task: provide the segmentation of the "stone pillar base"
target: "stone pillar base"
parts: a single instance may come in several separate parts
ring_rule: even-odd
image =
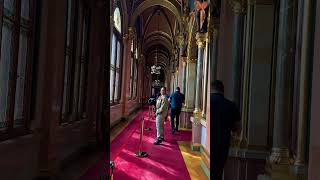
[[[200,151],[201,141],[201,130],[202,126],[199,122],[198,124],[199,119],[198,121],[195,117],[191,117],[190,120],[192,123],[192,142],[191,149],[194,151]]]
[[[272,180],[270,176],[266,175],[259,175],[257,178],[257,180]]]
[[[191,146],[191,150],[194,151],[200,151],[201,144],[197,143],[192,143]]]
[[[295,178],[293,179],[296,180],[308,180],[308,170],[307,166],[306,166],[302,164],[295,164],[292,168],[293,173]]]
[[[268,171],[269,176],[270,180],[295,180],[295,179],[294,175],[292,175],[291,169],[289,164],[271,164],[267,171]]]
[[[182,111],[180,115],[180,119],[179,128],[192,129],[192,123],[190,121],[191,116],[193,116],[193,112],[188,112]]]

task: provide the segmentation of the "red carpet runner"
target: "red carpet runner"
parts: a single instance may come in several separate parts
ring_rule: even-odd
[[[149,122],[147,109],[145,109],[138,113],[136,117],[119,135],[111,144],[110,158],[115,162],[114,180],[188,180],[190,177],[180,151],[177,141],[191,141],[191,131],[180,131],[173,135],[171,134],[170,121],[165,122],[165,131],[164,140],[161,145],[153,145],[156,135],[155,120],[153,117]],[[145,120],[145,127],[151,127],[152,131],[144,131],[144,134],[142,146],[142,150],[147,152],[149,156],[145,158],[139,158],[135,156],[135,152],[138,150],[139,144],[141,121],[142,116]],[[97,170],[101,168],[102,161],[93,167],[87,173],[81,180],[97,179]]]

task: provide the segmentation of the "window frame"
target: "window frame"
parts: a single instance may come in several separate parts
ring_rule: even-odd
[[[118,31],[118,29],[114,26],[113,25],[112,34],[112,38],[114,37],[116,38],[115,43],[115,48],[114,53],[115,51],[114,58],[115,58],[114,63],[115,63],[113,69],[111,64],[112,60],[110,62],[110,74],[112,70],[114,72],[114,76],[112,80],[113,82],[113,86],[112,101],[110,96],[110,99],[109,97],[110,106],[113,106],[119,104],[121,99],[122,91],[122,81],[123,73],[122,75],[123,69],[123,50],[122,33]],[[117,94],[117,99],[115,99],[116,87],[117,72],[118,70],[119,77],[117,87],[118,85]],[[120,18],[122,21],[122,16],[121,11],[119,7],[116,7],[119,9],[120,14]],[[119,58],[118,57],[118,48],[120,48],[119,53]],[[119,59],[119,67],[118,69],[117,66],[117,65]],[[110,86],[111,79],[111,75],[109,85]],[[118,45],[119,42],[119,47]]]
[[[7,106],[5,118],[8,120],[4,122],[10,123],[6,129],[0,131],[0,141],[2,141],[21,136],[25,135],[30,133],[30,118],[31,104],[32,75],[34,58],[33,57],[35,27],[35,16],[37,5],[35,0],[29,0],[29,19],[22,21],[22,9],[21,0],[15,0],[14,5],[13,16],[5,16],[4,0],[0,0],[0,26],[1,30],[0,37],[0,48],[2,43],[2,35],[4,23],[8,23],[12,25],[11,59],[10,62],[9,79],[7,84],[8,88],[8,93],[7,91],[8,98],[6,102]],[[27,46],[25,64],[24,80],[23,97],[23,107],[22,114],[23,118],[18,120],[21,120],[23,125],[19,127],[14,127],[14,122],[18,119],[14,119],[16,94],[17,88],[18,70],[19,64],[19,60],[20,38],[21,30],[24,30],[27,34]],[[2,53],[0,49],[0,55]],[[25,22],[25,24],[21,23]]]
[[[74,121],[79,121],[86,118],[86,100],[88,64],[89,46],[83,43],[85,37],[87,41],[90,39],[90,10],[85,6],[85,2],[81,0],[79,1],[71,0],[71,8],[70,17],[69,16],[69,0],[66,1],[67,7],[67,16],[66,20],[65,37],[65,54],[64,75],[62,83],[63,84],[61,113],[60,125],[64,126],[69,124],[73,124]],[[70,18],[70,27],[68,28],[69,19]],[[77,110],[74,113],[74,107]],[[68,80],[66,85],[65,80]],[[68,32],[69,28],[70,28],[69,35]],[[67,56],[68,58],[68,65],[67,62]]]
[[[135,48],[134,51],[134,69],[133,84],[133,90],[134,88],[133,95],[133,99],[135,100],[137,99],[138,83],[139,73],[139,69],[138,56],[137,58],[135,54],[138,53],[137,50],[137,48]]]

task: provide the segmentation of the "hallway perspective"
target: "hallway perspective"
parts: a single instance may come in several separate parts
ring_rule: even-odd
[[[170,117],[165,123],[165,139],[163,143],[159,145],[154,145],[153,143],[156,137],[155,122],[154,114],[152,113],[149,121],[148,108],[145,107],[135,115],[128,125],[123,128],[117,137],[111,142],[110,151],[110,157],[114,162],[115,166],[114,175],[114,179],[125,179],[129,180],[140,179],[147,179],[151,180],[155,179],[178,180],[184,180],[191,179],[196,180],[202,177],[201,179],[207,179],[204,173],[200,168],[197,172],[193,172],[189,173],[185,162],[186,160],[195,162],[195,157],[194,153],[190,153],[191,150],[189,146],[185,146],[183,151],[179,148],[179,144],[185,144],[189,142],[190,145],[191,139],[191,130],[181,130],[172,136],[171,132],[170,123]],[[149,131],[144,130],[142,145],[142,150],[148,153],[148,157],[136,157],[135,152],[139,151],[140,131],[142,122],[142,118],[144,118],[144,126],[152,129]],[[88,170],[88,172],[80,179],[83,180],[95,179],[99,177],[99,171],[101,164],[99,163]],[[182,153],[190,158],[183,158]],[[118,133],[115,131],[110,131],[113,133]],[[192,167],[191,165],[190,170],[192,171]]]
[[[148,180],[169,179],[206,180],[213,176],[223,174],[223,180],[320,180],[320,110],[320,0],[0,0],[0,180],[97,180],[110,175],[110,159],[115,163],[114,180],[144,179]],[[176,120],[179,131],[175,133],[175,128],[170,127],[170,118],[165,122],[164,141],[162,141],[162,121],[165,114],[158,111],[156,123],[154,116],[148,121],[150,103],[159,111],[158,105],[178,116]],[[143,117],[145,127],[152,127],[152,131],[143,130],[142,150],[148,152],[148,157],[138,159],[134,154],[139,148],[141,121]],[[230,102],[231,110],[220,110],[228,106],[218,102]],[[221,82],[220,90],[214,89],[214,82]],[[159,132],[156,136],[156,125]]]
[[[155,118],[151,118],[149,123],[147,113],[145,109],[144,113],[136,117],[132,123],[138,122],[138,126],[130,128],[135,128],[131,135],[124,137],[126,142],[121,148],[117,148],[115,144],[121,140],[119,136],[112,142],[110,151],[111,155],[111,160],[114,160],[115,166],[114,179],[164,179],[172,180],[177,179],[185,180],[190,179],[189,175],[178,145],[177,141],[191,141],[191,131],[180,131],[174,135],[171,134],[170,122],[165,122],[165,134],[164,136],[165,140],[159,145],[154,145],[153,143],[156,138]],[[135,157],[135,152],[139,150],[139,145],[141,122],[142,117],[145,119],[145,126],[151,127],[151,131],[144,131],[142,146],[142,150],[148,153],[148,157],[144,158]],[[130,131],[129,127],[123,131]]]

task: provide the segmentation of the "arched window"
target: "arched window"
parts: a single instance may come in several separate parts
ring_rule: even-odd
[[[110,75],[110,101],[111,105],[114,104],[118,104],[120,100],[121,94],[121,72],[122,60],[121,56],[122,50],[122,45],[121,36],[122,38],[121,29],[121,16],[119,8],[117,7],[113,13],[114,17],[113,16],[114,24],[114,28],[112,31],[112,45],[111,54]]]
[[[0,140],[9,138],[27,133],[29,124],[30,101],[31,81],[32,77],[31,69],[33,62],[32,54],[34,37],[33,36],[34,28],[33,24],[35,13],[34,2],[30,0],[24,0],[19,4],[12,0],[4,0],[0,2],[0,41],[1,50],[0,65]],[[5,137],[1,135],[5,133]]]
[[[114,24],[115,28],[119,31],[120,34],[121,32],[121,17],[120,12],[118,7],[117,7],[114,12]]]
[[[137,45],[136,41],[132,41],[131,48],[131,53],[130,70],[130,88],[129,90],[130,94],[129,99],[135,99],[137,95],[137,89],[138,71],[138,58]]]
[[[137,48],[135,48],[135,54],[134,52],[135,56],[135,59],[134,64],[135,68],[134,68],[135,70],[134,71],[133,86],[133,98],[136,98],[137,96],[137,88],[138,72],[138,55]]]
[[[133,97],[133,85],[134,69],[134,42],[132,39],[131,44],[130,59],[130,77],[129,90],[130,94],[129,99],[132,99]]]
[[[62,111],[61,124],[71,123],[78,120],[85,119],[86,117],[86,90],[88,65],[88,54],[89,28],[90,13],[89,9],[84,4],[82,0],[77,3],[73,0],[69,0],[66,2],[67,6],[66,31],[65,40],[65,49],[64,84],[62,102]]]

